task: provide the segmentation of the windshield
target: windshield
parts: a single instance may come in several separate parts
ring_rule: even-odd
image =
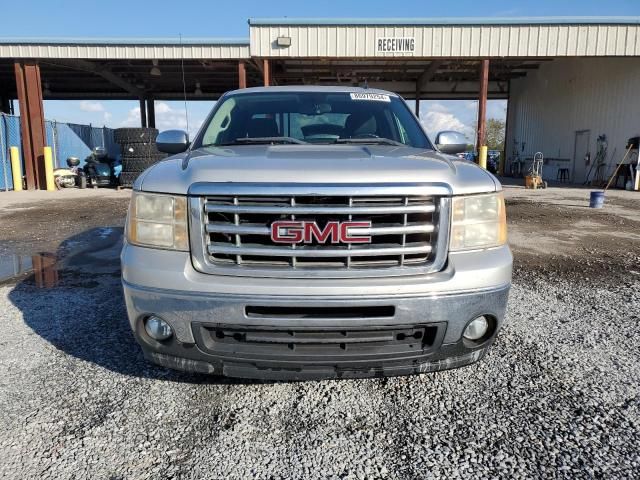
[[[293,144],[306,143],[322,144],[341,143],[367,143],[387,145],[403,145],[421,148],[433,148],[413,115],[404,102],[396,96],[362,92],[355,93],[343,92],[257,92],[231,95],[222,100],[209,120],[203,132],[194,144],[194,148],[205,146],[216,146],[263,143]]]

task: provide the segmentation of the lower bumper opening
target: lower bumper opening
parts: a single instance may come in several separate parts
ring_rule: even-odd
[[[293,307],[283,306],[245,306],[245,315],[250,318],[265,318],[310,319],[373,318],[392,318],[395,314],[395,306],[391,305],[377,305],[373,306],[356,306],[326,307],[303,307],[297,306]]]
[[[439,347],[444,336],[445,324],[440,323],[412,326],[393,326],[373,328],[304,328],[260,327],[202,324],[193,324],[194,336],[199,349],[206,354],[232,362],[259,364],[272,368],[305,365],[356,367],[366,364],[371,365],[393,362],[417,361],[428,356]]]

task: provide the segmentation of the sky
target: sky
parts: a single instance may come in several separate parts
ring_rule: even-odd
[[[294,17],[411,17],[450,17],[467,16],[480,17],[640,15],[640,0],[538,0],[534,1],[478,0],[404,0],[397,2],[386,0],[326,0],[320,1],[282,0],[244,0],[240,2],[213,0],[170,1],[112,0],[98,2],[94,0],[30,0],[21,2],[2,0],[2,18],[15,20],[3,22],[0,37],[177,37],[181,34],[186,37],[223,37],[244,38],[248,36],[247,18]],[[113,127],[139,125],[139,110],[137,101],[45,101],[45,113],[46,119]],[[421,103],[421,119],[430,133],[444,129],[460,129],[472,139],[477,111],[477,102],[461,101],[431,101]],[[186,127],[184,104],[180,102],[156,102],[156,122],[159,129]],[[194,132],[212,107],[213,102],[188,102],[190,131]],[[489,101],[488,118],[503,118],[506,108],[505,101]]]

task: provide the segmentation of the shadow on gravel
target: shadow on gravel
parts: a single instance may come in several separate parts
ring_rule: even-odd
[[[24,321],[33,331],[60,351],[79,359],[123,375],[191,383],[254,383],[206,375],[182,373],[156,366],[144,359],[143,355],[130,330],[120,281],[120,269],[119,256],[122,245],[123,227],[92,228],[62,242],[55,253],[40,253],[32,255],[25,271],[17,271],[12,281],[20,280],[9,294],[10,301],[21,311]]]

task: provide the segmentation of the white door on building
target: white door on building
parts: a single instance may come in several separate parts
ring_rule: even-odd
[[[591,164],[587,164],[587,156],[589,153],[590,130],[582,130],[580,131],[576,131],[575,136],[574,152],[573,171],[571,179],[572,183],[581,183],[585,182]]]

